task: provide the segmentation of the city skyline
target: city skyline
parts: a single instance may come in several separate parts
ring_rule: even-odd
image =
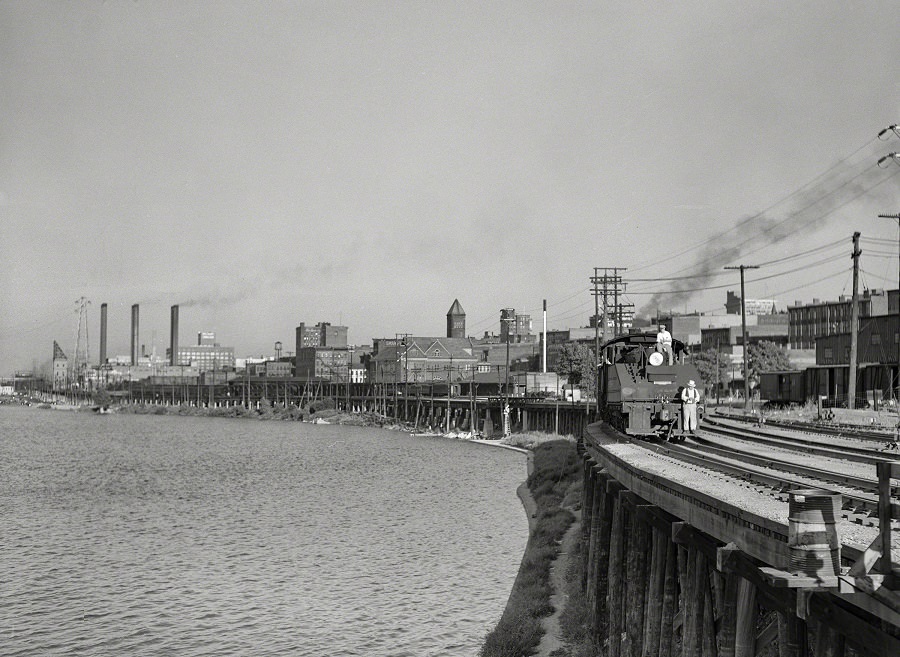
[[[688,2],[676,6],[499,4],[270,3],[225,2],[179,7],[153,3],[0,3],[0,111],[0,260],[0,375],[49,360],[55,339],[69,355],[75,344],[78,298],[89,298],[91,362],[97,361],[99,303],[109,303],[109,356],[128,352],[130,306],[140,304],[142,342],[166,349],[170,306],[182,307],[182,337],[209,330],[241,354],[272,353],[276,340],[289,345],[298,323],[328,321],[348,326],[355,344],[400,332],[441,335],[447,309],[455,297],[466,307],[468,334],[499,333],[500,308],[509,306],[540,321],[542,300],[547,298],[550,329],[583,324],[593,312],[590,277],[595,267],[621,267],[636,310],[717,311],[740,280],[726,265],[764,265],[748,277],[747,297],[789,302],[849,294],[851,234],[862,232],[862,287],[896,289],[898,222],[877,217],[900,210],[900,166],[877,168],[876,160],[900,149],[900,136],[878,133],[900,120],[900,47],[894,35],[894,3],[803,2],[762,7]]]

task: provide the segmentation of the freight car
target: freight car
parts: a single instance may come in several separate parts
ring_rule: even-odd
[[[800,370],[787,370],[783,371],[764,372],[759,375],[759,394],[761,399],[772,405],[779,405],[802,404],[807,401],[807,383],[804,371]]]
[[[759,377],[759,395],[762,402],[771,406],[800,405],[821,400],[824,407],[843,407],[847,405],[849,366],[845,364],[811,366],[803,370],[763,372]],[[887,400],[896,399],[896,389],[892,390],[892,386],[896,386],[897,377],[894,365],[881,363],[860,363],[857,367],[855,407],[860,408],[868,406],[878,408]]]
[[[641,333],[618,336],[602,345],[598,387],[601,414],[604,420],[623,433],[636,436],[665,438],[671,440],[684,439],[684,435],[680,397],[689,380],[700,381],[699,373],[692,363],[685,363],[685,346],[681,341],[673,340],[674,359],[672,366],[665,362],[665,357],[656,351],[656,334]]]

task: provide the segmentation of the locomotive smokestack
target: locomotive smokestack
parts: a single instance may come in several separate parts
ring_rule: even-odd
[[[135,367],[138,363],[139,357],[139,350],[140,346],[139,341],[139,304],[134,304],[131,309],[131,365]]]
[[[107,310],[108,306],[107,303],[102,303],[101,306],[100,329],[100,344],[99,365],[102,366],[106,364],[107,360]]]
[[[177,363],[178,342],[179,326],[179,306],[174,304],[171,308],[170,337],[170,365],[175,366]]]

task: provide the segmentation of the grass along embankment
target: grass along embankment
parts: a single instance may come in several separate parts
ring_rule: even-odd
[[[574,521],[580,505],[582,481],[581,462],[577,454],[575,442],[571,438],[547,440],[547,436],[542,434],[544,443],[532,433],[513,437],[512,443],[532,450],[530,471],[527,481],[527,486],[536,505],[535,515],[523,558],[505,610],[496,627],[486,637],[480,653],[481,657],[518,657],[534,654],[544,631],[543,619],[552,614],[550,570],[560,551],[560,544],[567,530]]]

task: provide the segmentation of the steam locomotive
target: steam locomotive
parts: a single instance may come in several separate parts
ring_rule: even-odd
[[[642,333],[618,336],[601,346],[600,358],[599,395],[601,415],[606,422],[625,434],[642,437],[657,437],[669,440],[685,440],[680,395],[690,380],[700,381],[699,372],[693,364],[685,362],[685,344],[678,340],[673,340],[673,364],[669,366],[664,355],[656,350],[657,342],[655,334]],[[702,412],[702,406],[698,411],[698,419]]]

